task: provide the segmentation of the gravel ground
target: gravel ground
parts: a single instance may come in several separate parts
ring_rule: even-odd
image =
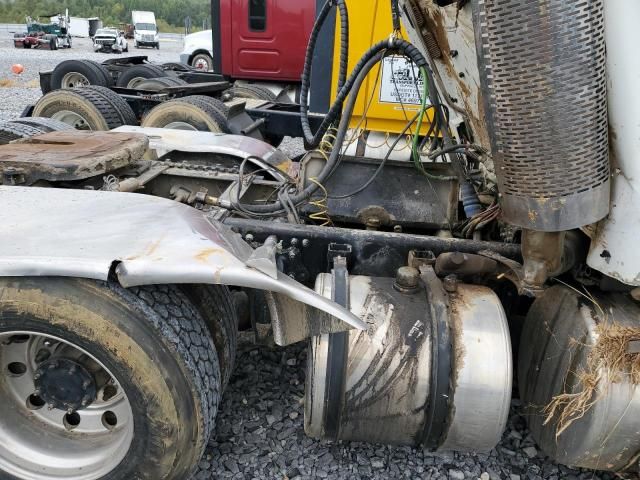
[[[200,467],[202,471],[196,476],[197,480],[217,478],[250,479],[307,479],[316,478],[339,479],[424,479],[461,480],[465,479],[498,480],[547,480],[612,479],[611,475],[570,469],[553,463],[537,449],[526,428],[524,420],[519,414],[519,402],[514,400],[508,425],[500,445],[488,454],[439,453],[431,454],[415,448],[342,442],[337,443],[313,440],[304,435],[303,410],[306,347],[299,345],[277,350],[253,345],[246,341],[240,344],[235,373],[225,393],[218,417],[216,437],[210,444]]]
[[[112,54],[94,53],[90,39],[74,39],[73,48],[54,51],[42,50],[16,49],[13,45],[13,39],[5,36],[0,38],[0,101],[0,121],[9,120],[20,116],[25,107],[36,102],[41,95],[39,87],[39,72],[51,70],[59,63],[65,60],[80,58],[93,60],[101,62],[114,56]],[[152,61],[161,63],[175,61],[179,61],[179,54],[183,47],[181,42],[170,39],[161,39],[160,51],[146,48],[137,50],[133,48],[133,44],[130,40],[130,55],[146,55]],[[20,75],[16,75],[11,72],[12,64],[22,64],[26,70]]]
[[[303,408],[306,348],[299,345],[277,350],[255,346],[245,341],[240,345],[236,371],[224,396],[218,416],[217,431],[200,465],[197,480],[220,478],[247,479],[295,479],[318,478],[341,479],[453,479],[509,480],[612,479],[611,475],[569,469],[552,463],[535,446],[519,413],[518,401],[514,400],[508,427],[499,446],[488,454],[464,454],[456,453],[428,454],[419,449],[355,443],[333,443],[313,440],[304,435]],[[93,53],[88,39],[77,39],[72,50],[44,51],[15,49],[10,39],[0,37],[0,121],[16,118],[27,105],[34,103],[41,95],[37,82],[38,72],[52,69],[61,61],[72,58],[84,58],[103,61],[108,55]],[[182,45],[177,42],[163,42],[160,50],[132,50],[131,54],[148,55],[153,62],[177,61]],[[301,140],[288,138],[281,148],[292,157],[302,152]],[[10,68],[13,63],[21,63],[26,68],[21,76],[12,75]]]

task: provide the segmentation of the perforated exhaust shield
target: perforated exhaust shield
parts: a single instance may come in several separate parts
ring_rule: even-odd
[[[609,212],[609,176],[603,0],[475,0],[473,4],[476,35],[484,98],[505,219],[509,222],[529,229],[543,231],[560,231],[580,227],[601,220]]]

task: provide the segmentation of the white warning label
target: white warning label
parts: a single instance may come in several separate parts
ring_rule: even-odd
[[[405,57],[397,56],[384,57],[379,98],[380,102],[387,103],[421,105],[421,101],[424,85],[422,76],[418,67]]]

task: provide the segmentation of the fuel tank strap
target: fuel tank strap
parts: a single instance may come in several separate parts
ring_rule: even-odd
[[[445,436],[449,421],[449,411],[451,407],[452,393],[451,388],[452,360],[451,356],[452,346],[452,339],[448,323],[449,315],[447,310],[448,306],[447,295],[440,280],[436,275],[432,267],[422,267],[421,272],[424,283],[430,286],[427,290],[429,309],[428,313],[432,318],[431,324],[432,330],[432,354],[431,387],[426,408],[427,412],[423,438],[424,447],[434,450],[440,446]]]
[[[324,411],[325,417],[325,436],[338,441],[339,436],[345,391],[346,375],[346,368],[348,356],[348,342],[349,336],[348,332],[341,332],[329,334],[328,355],[326,376],[325,407]],[[333,300],[339,305],[349,309],[349,290],[347,265],[345,257],[338,256],[334,258],[333,279]]]

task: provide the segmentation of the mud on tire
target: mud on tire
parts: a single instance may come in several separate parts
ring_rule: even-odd
[[[220,395],[220,372],[215,347],[204,320],[182,291],[174,285],[150,286],[125,289],[116,284],[89,280],[44,277],[40,278],[0,278],[0,335],[20,331],[21,341],[29,341],[29,337],[44,336],[60,339],[88,352],[112,374],[126,395],[133,417],[133,436],[121,461],[97,477],[101,480],[146,479],[184,480],[189,477],[200,458],[212,432]],[[65,450],[72,451],[91,439],[91,434],[58,433],[46,424],[33,421],[32,429],[48,429],[49,441],[31,448],[43,450],[42,457],[51,447],[51,442],[62,442]],[[70,474],[53,470],[69,467],[59,463],[50,465],[47,471],[32,463],[38,456],[31,455],[23,463],[27,469],[36,468],[39,479],[44,472],[54,478],[61,478]],[[19,465],[20,453],[3,451],[0,446],[0,452]],[[22,403],[6,398],[4,406],[13,401],[17,410]],[[5,472],[0,469],[0,478],[17,478]],[[19,442],[24,434],[19,430],[12,439]],[[87,413],[79,409],[80,417]]]

